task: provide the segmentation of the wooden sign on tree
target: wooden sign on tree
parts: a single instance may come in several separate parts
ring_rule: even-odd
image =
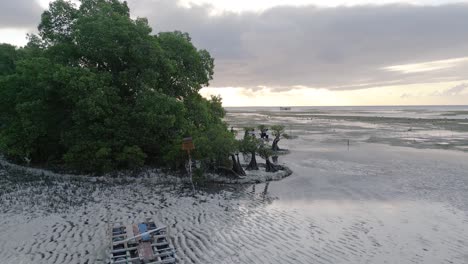
[[[195,149],[194,143],[193,142],[192,137],[187,137],[183,139],[182,148],[182,150],[187,150],[185,151],[189,152],[194,149]]]

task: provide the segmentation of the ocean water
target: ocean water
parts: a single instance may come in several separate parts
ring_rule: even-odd
[[[413,118],[437,118],[464,119],[468,119],[468,106],[305,106],[291,107],[291,110],[280,110],[280,106],[276,107],[226,107],[225,109],[229,112],[246,112],[250,113],[255,112],[287,112],[320,115],[331,115],[354,116],[369,116],[390,117]]]

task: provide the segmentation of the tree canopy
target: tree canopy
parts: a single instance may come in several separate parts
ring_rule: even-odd
[[[225,114],[219,97],[204,98],[198,93],[201,88],[208,85],[213,76],[214,60],[206,50],[199,50],[192,44],[189,34],[177,31],[153,34],[145,18],[132,19],[127,4],[118,0],[81,0],[79,7],[66,0],[58,0],[51,3],[49,9],[42,14],[38,35],[31,35],[28,44],[21,49],[5,44],[0,44],[0,151],[8,157],[19,162],[30,161],[37,164],[64,166],[90,172],[103,172],[121,168],[135,168],[147,163],[176,167],[183,163],[184,154],[179,148],[183,137],[192,135],[196,144],[198,158],[220,163],[225,161],[234,146],[234,138],[222,120]]]

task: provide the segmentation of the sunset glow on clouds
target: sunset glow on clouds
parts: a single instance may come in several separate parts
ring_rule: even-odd
[[[444,104],[465,105],[468,100],[468,80],[460,82],[427,83],[393,86],[387,86],[363,89],[338,91],[323,89],[300,87],[285,91],[273,91],[266,87],[256,90],[238,87],[212,88],[205,88],[201,90],[202,95],[208,97],[212,95],[222,95],[225,106],[312,106],[343,106],[366,105],[433,105]]]
[[[416,73],[430,71],[434,71],[453,68],[458,66],[462,66],[468,64],[468,57],[462,57],[464,58],[459,58],[443,60],[426,62],[410,64],[389,66],[382,69],[386,70],[405,73],[407,74],[412,73]]]
[[[215,59],[215,74],[211,86],[202,90],[203,95],[218,94],[223,96],[225,105],[317,105],[466,104],[468,100],[464,86],[468,77],[468,6],[467,1],[435,0],[394,1],[342,0],[319,1],[315,0],[179,0],[127,0],[134,17],[147,17],[154,32],[179,30],[189,32],[196,46],[208,50]],[[48,6],[49,0],[7,0],[0,2],[0,41],[20,46],[26,44],[25,33],[35,33],[42,11]]]

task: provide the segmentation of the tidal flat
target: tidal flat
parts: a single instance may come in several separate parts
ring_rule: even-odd
[[[294,108],[290,111],[279,111],[275,108],[230,108],[225,121],[239,131],[245,126],[280,124],[285,125],[287,133],[293,136],[291,140],[281,139],[279,146],[289,150],[289,155],[279,156],[279,162],[286,165],[293,171],[292,175],[282,180],[259,184],[211,185],[197,186],[197,194],[193,198],[190,185],[158,183],[92,181],[88,179],[53,178],[26,174],[22,171],[0,169],[0,263],[107,263],[106,251],[110,244],[106,232],[110,222],[137,222],[146,217],[154,217],[169,226],[179,263],[435,263],[468,264],[468,122],[465,118],[466,109],[429,107],[409,108],[358,108],[354,109],[332,108]]]

